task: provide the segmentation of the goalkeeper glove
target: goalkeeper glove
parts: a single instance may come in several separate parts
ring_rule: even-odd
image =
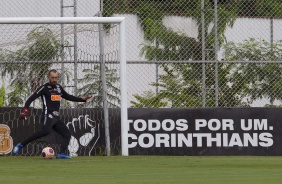
[[[23,108],[21,113],[20,114],[20,119],[22,119],[27,120],[28,112],[28,108]]]
[[[88,97],[84,97],[81,99],[85,102],[89,99],[93,97],[91,96],[86,96]]]

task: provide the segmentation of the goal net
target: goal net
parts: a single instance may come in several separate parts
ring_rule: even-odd
[[[0,155],[11,154],[12,147],[22,141],[41,128],[42,100],[39,98],[30,105],[29,117],[26,121],[18,119],[20,111],[28,97],[39,87],[47,82],[47,72],[51,69],[56,69],[60,75],[59,83],[68,93],[76,96],[83,97],[90,95],[94,97],[85,103],[80,103],[61,100],[60,118],[72,133],[71,140],[68,147],[69,154],[73,156],[123,154],[127,155],[127,149],[121,149],[122,144],[126,146],[126,139],[121,137],[121,129],[127,130],[125,126],[127,121],[126,92],[125,75],[126,76],[124,17],[87,17],[67,17],[61,18],[57,17],[51,18],[0,18],[0,70],[2,77],[0,84]],[[61,136],[54,132],[29,144],[18,155],[40,155],[42,148],[49,146],[59,153]]]

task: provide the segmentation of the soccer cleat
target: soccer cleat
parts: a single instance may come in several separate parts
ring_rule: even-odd
[[[23,146],[20,142],[19,144],[16,145],[13,150],[13,153],[16,154],[20,152],[22,150]]]
[[[57,154],[56,157],[58,159],[71,159],[71,156],[66,155],[65,153],[60,153],[62,154]]]

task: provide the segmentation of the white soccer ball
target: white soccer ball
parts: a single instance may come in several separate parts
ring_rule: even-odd
[[[45,159],[52,159],[54,157],[55,153],[56,152],[52,149],[54,148],[49,147],[45,147],[42,151],[41,156]]]

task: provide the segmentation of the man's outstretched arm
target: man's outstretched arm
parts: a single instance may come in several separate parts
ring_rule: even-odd
[[[69,94],[62,88],[61,87],[62,97],[63,98],[70,101],[77,102],[85,102],[93,96],[82,97],[84,98],[77,97]]]

